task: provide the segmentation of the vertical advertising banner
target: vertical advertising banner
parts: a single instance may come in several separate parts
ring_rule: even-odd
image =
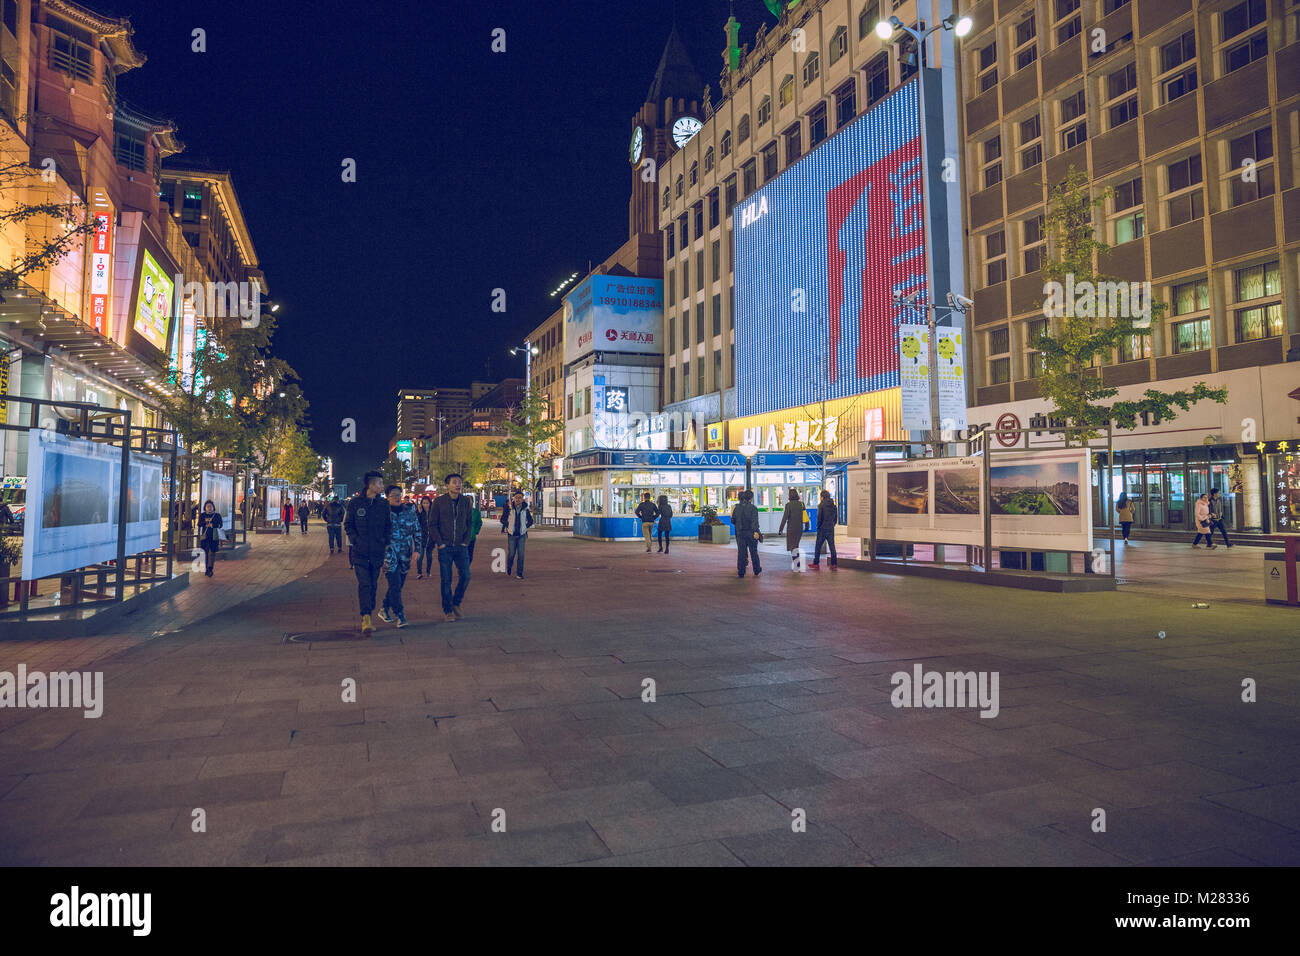
[[[938,355],[935,373],[939,395],[940,427],[945,430],[959,430],[967,427],[964,373],[964,353],[961,328],[938,327],[936,348]]]
[[[89,263],[89,312],[92,327],[100,334],[109,334],[112,328],[112,279],[114,248],[114,228],[115,212],[105,193],[101,190],[93,190],[90,206],[90,215],[94,218],[95,228],[89,239],[90,248]]]
[[[928,325],[905,323],[898,326],[900,392],[902,420],[903,429],[924,431],[931,428],[930,413],[930,378],[928,364]]]
[[[918,85],[911,80],[735,207],[734,230],[737,416],[742,417],[785,409],[821,400],[848,397],[897,386],[900,377],[896,322],[923,316],[918,310],[899,310],[893,296],[918,293],[918,305],[930,301],[926,278],[924,203],[926,184],[921,146]]]

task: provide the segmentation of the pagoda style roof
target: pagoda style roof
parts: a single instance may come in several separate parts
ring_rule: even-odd
[[[644,102],[660,104],[668,97],[699,101],[706,84],[693,65],[683,42],[674,26],[669,36]]]

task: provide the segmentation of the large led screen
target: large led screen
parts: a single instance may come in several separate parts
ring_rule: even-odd
[[[565,322],[564,335],[566,363],[593,351],[628,352],[650,354],[663,354],[663,280],[636,276],[593,275],[577,286],[564,302]]]
[[[121,449],[83,439],[74,439],[44,430],[29,432],[27,517],[25,522],[22,577],[31,580],[117,558],[118,537]],[[154,457],[131,453],[129,461],[126,526],[126,554],[130,555],[159,547],[161,524],[162,461]]]
[[[926,302],[924,177],[916,81],[905,85],[737,205],[733,211],[734,233],[737,416],[745,417],[817,402],[899,386],[896,320],[924,321],[923,313],[894,306],[894,293],[922,292],[919,302]]]
[[[166,355],[172,317],[172,302],[175,285],[174,280],[146,248],[141,247],[141,263],[134,328],[150,345]]]

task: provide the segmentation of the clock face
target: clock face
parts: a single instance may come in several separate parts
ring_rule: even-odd
[[[675,143],[679,148],[683,147],[699,132],[704,124],[698,119],[691,116],[685,116],[680,118],[673,124],[672,133]]]
[[[633,132],[630,144],[629,153],[631,163],[635,165],[639,163],[642,157],[644,142],[644,132],[642,127],[638,125]]]

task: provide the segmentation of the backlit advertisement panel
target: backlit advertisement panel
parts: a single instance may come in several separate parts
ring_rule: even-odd
[[[106,335],[112,327],[112,280],[116,213],[106,194],[101,190],[94,190],[91,197],[90,210],[95,222],[95,229],[89,238],[90,254],[88,258],[89,276],[89,305],[90,323],[96,332]]]
[[[222,516],[223,528],[229,533],[233,526],[234,477],[205,470],[201,474],[200,509],[209,499],[213,501],[216,511]]]
[[[174,281],[165,268],[161,266],[147,248],[141,247],[141,264],[133,323],[133,330],[159,351],[167,355],[172,316],[172,302],[174,290]]]
[[[564,315],[565,363],[571,362],[593,351],[663,354],[663,279],[628,276],[593,275],[579,284],[565,300]]]
[[[761,414],[811,403],[897,387],[900,383],[896,321],[923,321],[924,312],[896,308],[893,295],[919,293],[918,302],[927,302],[924,198],[926,185],[921,143],[917,83],[911,81],[734,207],[737,416]]]
[[[73,439],[43,429],[30,431],[28,455],[29,480],[24,537],[22,578],[31,580],[117,558],[118,512],[122,449],[82,439]],[[162,461],[156,457],[130,453],[126,524],[126,555],[158,548],[161,537]]]

